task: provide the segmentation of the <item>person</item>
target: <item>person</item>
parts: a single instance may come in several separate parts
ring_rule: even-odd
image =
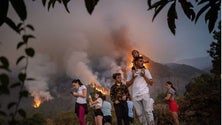
[[[128,112],[129,122],[133,124],[134,120],[134,113],[133,110],[134,112],[133,108],[134,110],[133,106],[133,102],[130,97],[129,97],[127,101],[128,108]]]
[[[117,125],[122,125],[122,120],[124,121],[124,125],[129,125],[128,115],[125,114],[129,114],[128,113],[127,98],[129,97],[129,93],[128,89],[126,85],[122,83],[121,79],[121,74],[119,73],[114,73],[113,76],[114,81],[115,79],[115,83],[111,86],[110,93],[111,100],[113,103],[116,116],[117,120]]]
[[[168,101],[169,108],[171,112],[175,125],[179,125],[178,115],[177,113],[179,109],[179,107],[175,99],[176,95],[176,89],[174,87],[172,82],[168,81],[166,83],[167,93],[166,97],[164,99]]]
[[[136,66],[135,68],[135,58],[136,58],[141,56],[138,50],[132,50],[133,63],[132,61],[133,65],[132,70],[135,70]],[[148,59],[146,59],[145,61],[144,59],[144,63],[149,63]],[[145,66],[142,67],[145,68]]]
[[[102,109],[103,115],[103,125],[111,125],[112,123],[112,112],[111,114],[112,107],[110,102],[106,100],[106,96],[104,95],[102,99],[103,99]]]
[[[134,61],[135,61],[135,65],[136,69],[134,70],[130,70],[127,74],[127,78],[126,83],[127,87],[133,86],[132,87],[132,98],[136,112],[138,116],[140,122],[144,125],[148,124],[149,125],[154,125],[154,117],[150,107],[150,97],[149,86],[153,85],[152,77],[150,72],[148,69],[144,68],[143,64],[143,57],[141,56],[137,57],[136,57]],[[145,121],[144,119],[145,117]]]
[[[78,79],[74,79],[72,82],[73,87],[78,90],[76,91],[78,92],[71,92],[71,94],[75,97],[76,97],[75,109],[75,113],[77,114],[80,125],[86,125],[85,120],[85,116],[88,112],[86,97],[87,95],[87,90],[86,86],[82,84],[82,82]]]
[[[95,93],[95,99],[97,100],[93,101],[91,95],[89,95],[89,99],[90,107],[94,107],[95,109],[94,108],[95,121],[96,125],[102,125],[103,117],[103,113],[101,109],[102,109],[103,100],[102,99],[102,93],[98,91]]]

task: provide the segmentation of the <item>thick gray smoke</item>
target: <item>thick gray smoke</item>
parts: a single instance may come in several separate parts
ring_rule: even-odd
[[[28,71],[28,78],[33,78],[35,79],[31,81],[27,81],[25,84],[26,87],[34,98],[37,98],[43,100],[48,100],[53,99],[53,98],[49,91],[49,83],[51,78],[52,80],[53,76],[54,75],[55,75],[57,71],[56,72],[56,67],[55,63],[50,61],[50,60],[47,56],[38,54],[32,59],[30,59],[28,68],[27,73]]]
[[[89,62],[87,53],[83,52],[72,52],[69,58],[68,58],[66,67],[67,75],[68,75],[72,78],[76,78],[80,79],[83,83],[87,85],[91,83],[89,82],[99,83],[97,79],[97,77],[93,72],[91,68],[90,70],[89,63],[91,62]]]

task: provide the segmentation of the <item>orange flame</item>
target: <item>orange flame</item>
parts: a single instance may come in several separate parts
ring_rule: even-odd
[[[43,101],[44,100],[39,99],[41,98],[37,96],[35,97],[34,98],[33,107],[36,108],[38,108],[41,104]]]
[[[98,91],[102,93],[104,95],[109,95],[110,91],[109,93],[109,90],[104,90],[106,89],[101,86],[97,85],[97,84],[92,82],[91,84],[90,82],[90,86],[95,89],[97,90],[95,91]]]
[[[128,60],[130,60],[130,62],[127,67],[127,71],[131,70],[131,68],[132,68],[134,64],[133,65],[133,60],[134,60],[132,55],[130,53],[128,56]],[[138,55],[141,56],[142,56],[144,60],[144,64],[145,68],[149,68],[148,69],[150,68],[149,63],[149,58],[146,56],[142,54]]]

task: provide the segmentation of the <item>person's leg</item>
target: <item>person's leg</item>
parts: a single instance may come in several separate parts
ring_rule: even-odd
[[[97,116],[94,117],[95,121],[95,125],[98,125],[97,118]]]
[[[85,116],[85,111],[84,107],[80,105],[79,108],[79,112],[78,117],[80,125],[86,125],[85,122],[85,118],[84,120]]]
[[[98,115],[97,117],[96,115],[96,125],[102,125],[102,122],[103,116]]]
[[[152,109],[150,106],[150,95],[149,94],[145,94],[143,95],[143,99],[142,103],[144,107],[144,111],[145,115],[148,125],[154,125],[154,118],[153,114]]]
[[[143,117],[143,113],[142,106],[143,108],[142,103],[141,101],[136,101],[138,100],[133,99],[133,102],[135,109],[136,112],[139,120],[141,124],[142,123],[144,122]]]
[[[117,120],[117,125],[122,125],[122,111],[120,103],[118,104],[114,104],[114,107]]]
[[[177,112],[172,112],[172,115],[175,125],[179,125],[178,115]]]
[[[107,116],[106,119],[106,125],[112,125],[112,116]]]
[[[129,121],[128,112],[128,106],[126,101],[122,102],[121,101],[122,111],[123,114],[128,114],[126,115],[122,115],[123,117],[122,116],[124,123],[124,125],[129,125]]]

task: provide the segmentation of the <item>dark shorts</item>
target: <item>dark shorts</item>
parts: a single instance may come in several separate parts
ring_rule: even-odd
[[[96,116],[100,116],[98,115],[103,116],[102,110],[100,109],[95,109],[94,112],[95,117]]]
[[[132,123],[134,122],[134,118],[130,117],[129,118],[129,122]]]
[[[108,123],[112,124],[112,117],[110,116],[103,116],[103,124]]]

